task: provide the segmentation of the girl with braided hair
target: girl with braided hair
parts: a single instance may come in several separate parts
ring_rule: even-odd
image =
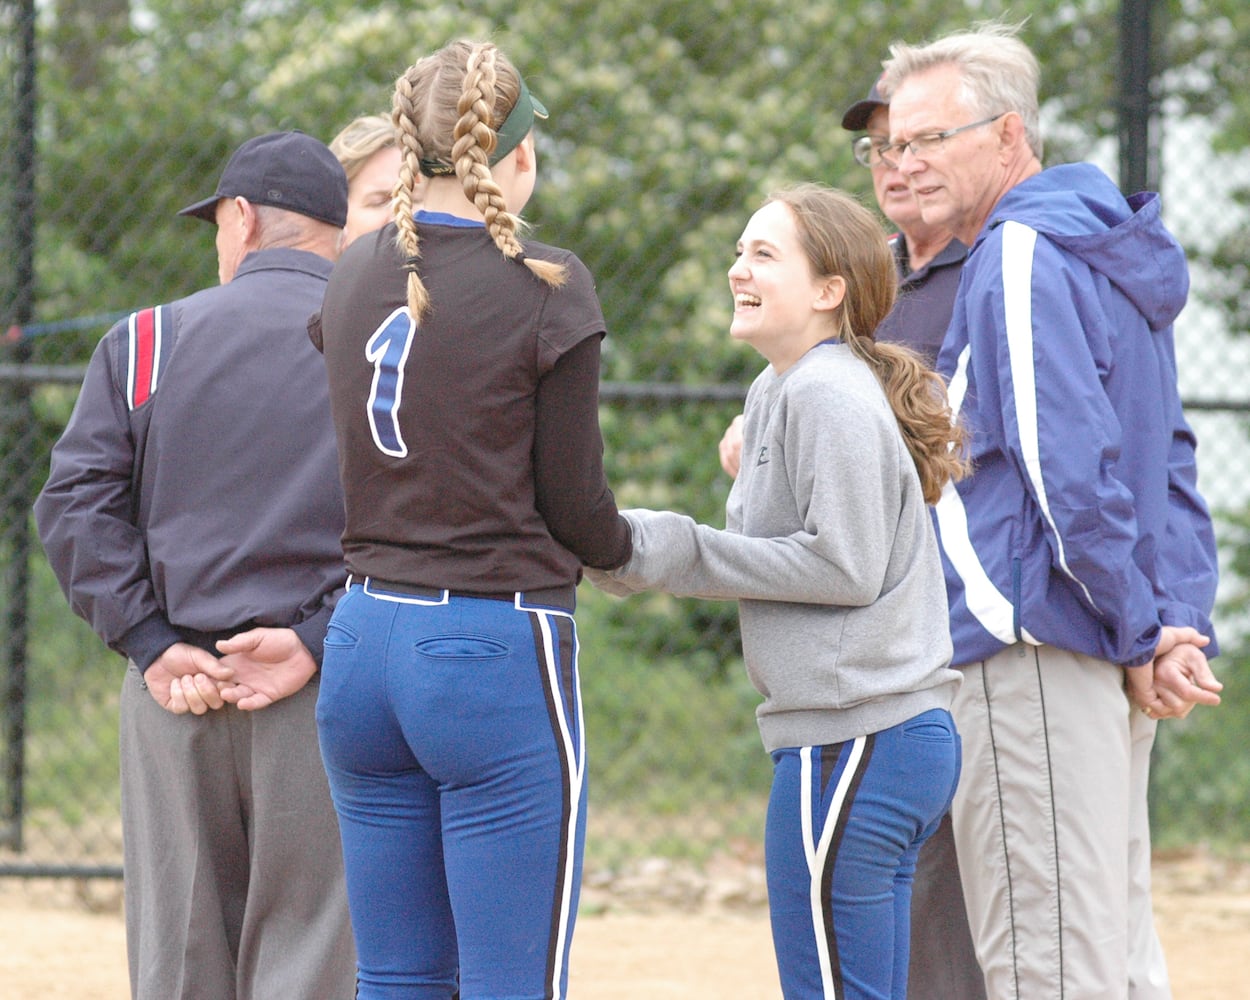
[[[667,511],[629,510],[634,554],[616,572],[586,571],[594,584],[619,596],[653,588],[681,596],[738,600],[744,664],[763,701],[757,711],[758,728],[775,765],[765,836],[769,906],[783,995],[789,1000],[906,1000],[911,886],[919,847],[937,828],[953,797],[960,764],[959,742],[949,710],[961,676],[953,670],[944,579],[928,505],[965,469],[961,429],[953,424],[944,385],[908,348],[874,342],[873,333],[893,306],[897,279],[886,235],[870,212],[841,191],[802,184],[773,194],[746,224],[728,277],[735,304],[730,335],[753,346],[770,363],[751,386],[745,403],[743,461],[728,500],[725,531]]]
[[[580,883],[586,810],[585,762],[573,604],[582,565],[614,568],[628,560],[631,538],[604,478],[598,412],[599,347],[606,328],[591,276],[575,254],[523,238],[518,215],[533,191],[537,162],[532,125],[548,113],[504,55],[490,43],[455,42],[411,66],[396,82],[392,117],[402,154],[392,222],[345,248],[309,332],[325,356],[345,494],[344,552],[349,583],[329,625],[317,712],[321,747],[340,824],[358,961],[359,998],[563,998]]]

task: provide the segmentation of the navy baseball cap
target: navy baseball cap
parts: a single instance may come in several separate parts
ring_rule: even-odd
[[[865,129],[869,118],[879,108],[888,106],[888,101],[879,93],[879,79],[871,88],[866,98],[857,102],[848,108],[844,114],[841,123],[843,129],[850,131],[861,131]]]
[[[263,135],[244,142],[229,159],[213,195],[180,210],[179,215],[196,217],[214,223],[217,203],[222,198],[245,197],[250,203],[289,210],[340,227],[345,225],[347,213],[347,180],[343,167],[326,145],[298,130]]]

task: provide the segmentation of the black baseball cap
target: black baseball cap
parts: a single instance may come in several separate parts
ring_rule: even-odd
[[[214,195],[181,209],[178,215],[195,217],[214,222],[217,202],[223,198],[244,197],[250,202],[289,210],[340,227],[345,225],[347,213],[347,180],[342,165],[325,144],[298,130],[267,134],[248,140],[234,152],[222,173]]]
[[[843,129],[850,131],[861,131],[865,129],[869,118],[878,108],[888,107],[888,102],[881,94],[879,90],[880,79],[871,88],[866,98],[857,102],[849,107],[844,114],[841,123]]]

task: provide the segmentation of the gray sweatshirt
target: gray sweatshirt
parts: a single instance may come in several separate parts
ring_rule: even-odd
[[[738,600],[744,657],[749,677],[764,699],[756,714],[765,749],[835,743],[888,728],[933,708],[949,708],[961,676],[950,668],[951,648],[944,581],[933,527],[914,465],[882,389],[869,368],[840,343],[818,345],[779,377],[770,366],[755,380],[746,399],[742,466],[727,503],[727,530],[717,530],[675,513],[635,509],[622,512],[632,526],[633,556],[625,566],[612,572],[586,571],[595,585],[618,596],[654,588],[680,596]]]

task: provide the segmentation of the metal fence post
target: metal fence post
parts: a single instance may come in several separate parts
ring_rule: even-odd
[[[23,845],[27,633],[30,547],[29,522],[34,468],[30,449],[22,444],[30,440],[33,423],[30,383],[23,379],[9,384],[4,391],[1,423],[8,446],[6,461],[13,464],[13,474],[3,498],[2,545],[8,556],[3,573],[7,606],[4,648],[7,671],[3,701],[6,734],[5,779],[7,790],[4,812],[3,842],[19,852]],[[15,275],[13,323],[20,327],[32,321],[34,300],[36,45],[36,16],[34,0],[20,0],[18,7],[17,44],[18,48],[13,154],[15,165],[12,210],[15,245],[13,259]],[[30,359],[30,344],[20,337],[13,348],[14,360],[20,364]]]
[[[1152,18],[1156,0],[1121,0],[1120,16],[1119,176],[1121,189],[1127,193],[1158,189],[1159,175],[1157,148],[1151,128],[1154,106],[1151,90],[1154,73]]]

